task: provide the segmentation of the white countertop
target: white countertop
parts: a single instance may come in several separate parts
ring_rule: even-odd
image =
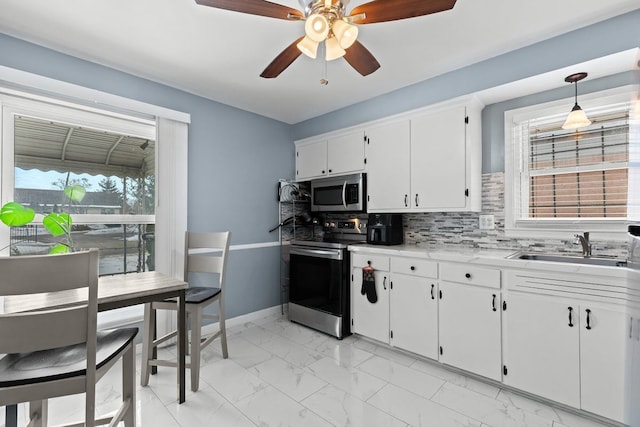
[[[440,245],[436,246],[411,244],[395,245],[390,246],[358,244],[349,246],[349,251],[356,253],[366,253],[413,257],[448,262],[458,262],[495,267],[503,269],[519,269],[542,270],[551,272],[583,274],[602,276],[613,278],[627,279],[630,269],[623,267],[613,267],[572,263],[511,259],[507,257],[519,252],[512,249],[504,250],[470,248],[456,245]]]

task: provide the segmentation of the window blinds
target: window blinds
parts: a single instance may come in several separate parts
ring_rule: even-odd
[[[521,146],[521,204],[519,219],[565,218],[625,218],[627,214],[627,202],[629,147],[629,105],[624,103],[608,106],[597,111],[591,110],[587,113],[592,121],[590,126],[576,130],[563,130],[561,126],[565,117],[551,117],[526,121],[520,124]]]

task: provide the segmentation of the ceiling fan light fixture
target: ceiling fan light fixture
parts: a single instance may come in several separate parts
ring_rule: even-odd
[[[345,55],[346,51],[342,48],[336,37],[329,37],[325,42],[325,48],[326,52],[325,59],[328,61],[334,60],[340,58]]]
[[[577,82],[585,78],[588,74],[585,72],[581,72],[570,75],[565,78],[565,82],[569,83],[573,83],[575,86],[575,103],[565,122],[561,127],[566,130],[571,129],[576,129],[582,127],[589,126],[592,122],[587,118],[586,114],[577,103]]]
[[[358,34],[358,30],[357,26],[348,23],[342,20],[336,20],[332,27],[332,31],[339,43],[342,48],[345,49],[349,48],[356,41]]]
[[[328,35],[330,27],[328,21],[326,17],[320,14],[314,13],[307,18],[305,24],[305,32],[307,37],[316,42],[320,42],[326,39]]]
[[[296,46],[302,53],[311,58],[315,59],[317,55],[317,51],[319,43],[313,40],[306,35]]]

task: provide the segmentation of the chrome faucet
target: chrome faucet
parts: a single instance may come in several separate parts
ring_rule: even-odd
[[[576,244],[580,243],[582,246],[582,255],[585,257],[590,257],[592,254],[592,246],[589,240],[589,232],[584,232],[583,235],[577,234],[574,235],[575,239],[574,244]]]

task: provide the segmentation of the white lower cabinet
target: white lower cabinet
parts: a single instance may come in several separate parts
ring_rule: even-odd
[[[600,304],[577,300],[512,292],[505,297],[506,309],[504,316],[504,346],[505,384],[627,424],[630,411],[628,396],[631,385],[625,375],[631,369],[633,350],[632,318],[622,310],[604,307]]]
[[[389,298],[390,276],[388,269],[389,262],[387,257],[373,256],[352,255],[351,306],[351,332],[359,334],[389,344]],[[362,294],[363,275],[362,266],[371,265],[375,270],[375,288],[377,299],[375,303],[370,302],[366,294]]]
[[[503,328],[504,338],[504,383],[511,386],[575,407],[579,407],[579,390],[580,378],[579,359],[578,306],[557,299],[544,296],[511,293],[505,296],[506,309],[503,314],[504,322]]]
[[[433,359],[438,360],[438,332],[437,263],[428,261],[406,258],[393,257],[391,261],[392,278],[390,292],[390,345]]]
[[[439,325],[440,361],[453,366],[499,381],[501,380],[501,363],[500,294],[499,289],[492,289],[471,285],[455,283],[441,280],[439,292]]]

